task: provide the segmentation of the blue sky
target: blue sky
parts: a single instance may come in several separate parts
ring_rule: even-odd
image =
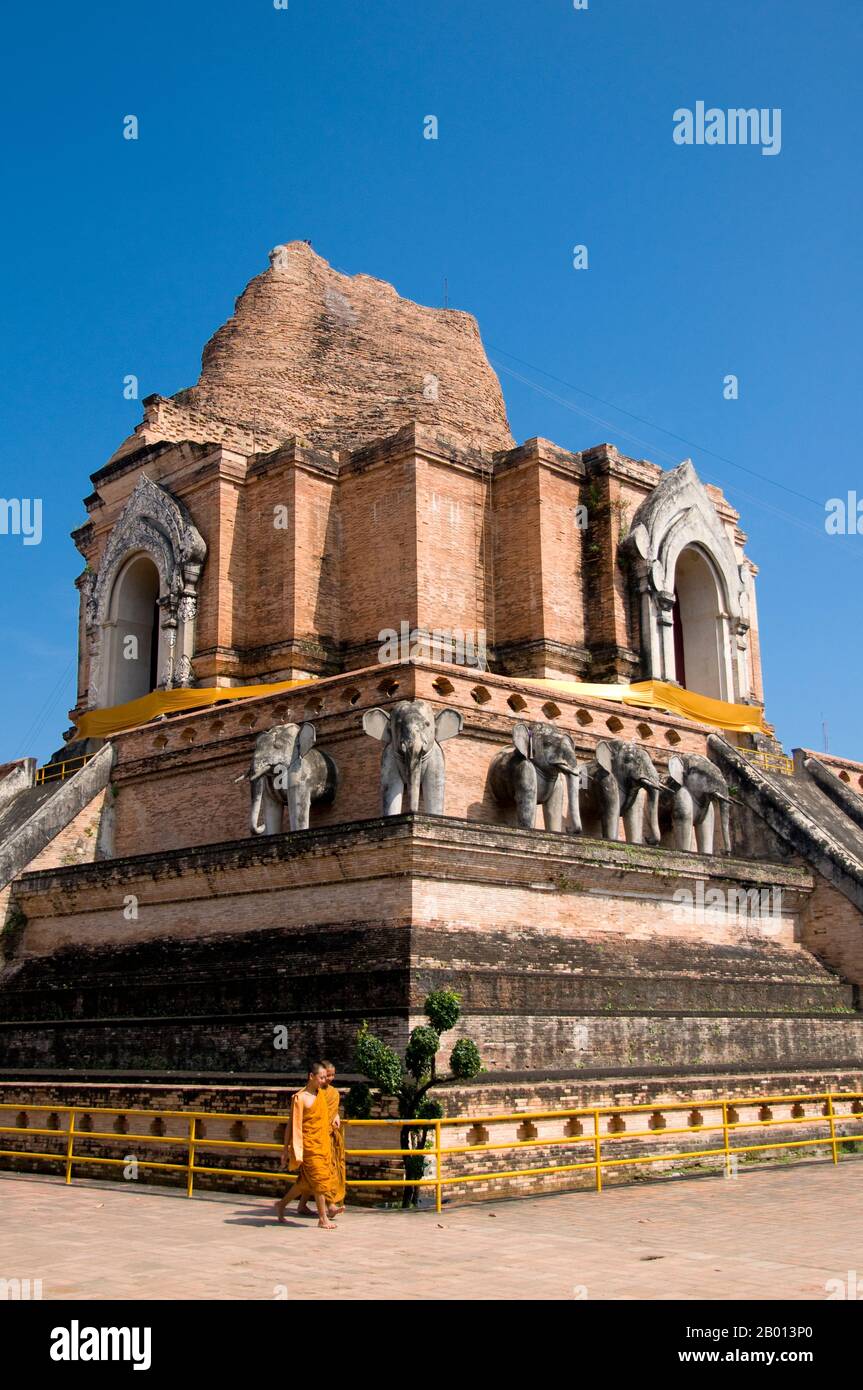
[[[340,270],[378,275],[423,304],[449,303],[475,312],[501,378],[516,438],[543,435],[571,449],[606,441],[668,467],[691,455],[702,477],[720,483],[740,512],[756,564],[768,714],[786,745],[820,746],[825,718],[832,751],[863,759],[857,692],[863,680],[855,601],[863,578],[863,536],[826,536],[824,501],[859,487],[861,256],[860,102],[863,9],[858,0],[590,0],[585,12],[566,0],[293,0],[280,12],[267,0],[133,0],[72,6],[51,1],[7,14],[2,111],[6,205],[0,233],[5,330],[0,390],[0,494],[43,499],[43,540],[37,547],[0,535],[0,582],[7,600],[2,647],[2,760],[57,747],[74,695],[78,556],[67,533],[84,520],[88,479],[140,419],[140,403],[123,399],[123,377],[136,373],[142,393],[171,393],[197,380],[201,348],[276,243],[304,237]],[[709,106],[782,108],[782,153],[766,158],[757,147],[675,145],[672,112],[702,100]],[[572,269],[573,245],[588,245],[590,270]],[[125,115],[139,117],[139,140],[122,139]],[[439,140],[422,139],[425,115],[438,116]],[[739,400],[723,399],[723,377],[739,377]]]

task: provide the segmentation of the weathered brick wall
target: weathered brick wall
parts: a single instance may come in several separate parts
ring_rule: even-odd
[[[533,440],[492,464],[463,446],[448,444],[418,424],[385,441],[358,450],[340,462],[291,442],[272,454],[249,457],[185,445],[105,470],[83,547],[90,567],[98,572],[107,539],[142,469],[184,500],[209,547],[199,591],[195,670],[201,683],[253,681],[363,667],[377,659],[381,631],[401,626],[485,632],[491,655],[506,671],[611,681],[638,677],[639,633],[627,569],[618,563],[618,550],[635,510],[662,473],[653,465],[627,459],[608,446],[574,456],[543,440]],[[580,528],[578,507],[587,509],[587,530]],[[722,517],[728,507],[718,493],[714,502]],[[286,509],[275,527],[275,508]]]
[[[417,593],[416,622],[421,630],[447,629],[471,633],[492,630],[492,613],[487,605],[486,568],[491,570],[490,539],[485,533],[490,511],[490,469],[455,468],[440,459],[427,459],[418,465],[416,483]]]
[[[150,939],[154,933],[180,936],[214,934],[223,918],[225,930],[242,930],[239,901],[246,898],[251,927],[281,924],[279,894],[299,895],[292,921],[323,920],[369,920],[368,904],[379,902],[381,920],[427,922],[445,926],[465,919],[477,928],[524,926],[540,912],[543,928],[577,932],[601,923],[607,931],[641,924],[643,938],[655,935],[676,922],[687,928],[676,892],[681,885],[693,894],[714,884],[759,889],[782,885],[781,914],[769,935],[788,940],[800,897],[812,889],[807,871],[789,867],[483,825],[436,817],[395,817],[301,832],[143,855],[25,876],[18,893],[31,919],[27,949],[41,951],[35,919],[43,919],[44,950],[56,947],[50,923],[70,925],[77,914],[87,921],[87,941]],[[152,907],[153,919],[145,926],[113,916],[127,891]],[[734,939],[736,928],[703,928],[705,939]],[[462,905],[454,912],[451,895],[460,892]],[[158,908],[166,909],[161,933],[156,916]]]
[[[494,516],[493,531],[494,553],[494,630],[495,646],[504,671],[512,665],[523,671],[541,670],[541,656],[532,656],[527,645],[542,638],[543,609],[539,478],[530,443],[513,452],[496,467],[492,489]],[[573,615],[573,633],[578,634],[579,614],[577,610]]]
[[[430,990],[453,987],[460,995],[464,1015],[488,1015],[503,1009],[535,1016],[594,1014],[604,1019],[617,1014],[638,1017],[652,1013],[695,1015],[823,1014],[851,1008],[854,987],[843,982],[806,950],[789,950],[788,942],[742,930],[708,931],[694,922],[670,932],[642,937],[621,925],[608,930],[604,914],[598,914],[591,928],[580,934],[563,931],[560,925],[476,930],[476,926],[416,926],[412,932],[411,1010],[418,1016]],[[579,1055],[589,1052],[587,1028],[572,1044]]]
[[[340,631],[341,553],[342,527],[337,502],[334,474],[327,476],[308,467],[297,466],[294,471],[294,530],[293,632],[296,643],[322,644],[328,652],[336,651]],[[270,548],[272,523],[264,509],[260,529],[260,550],[265,559]],[[278,641],[284,638],[282,616],[275,612],[269,625],[268,640]]]
[[[348,666],[364,667],[377,659],[379,634],[385,628],[397,628],[402,618],[414,625],[417,612],[417,541],[416,462],[410,451],[393,441],[393,459],[378,459],[374,450],[358,456],[340,482],[341,554],[340,638],[345,645],[344,657]]]
[[[288,459],[277,453],[251,470],[244,496],[249,542],[245,548],[242,594],[255,596],[246,613],[242,644],[251,648],[267,647],[271,644],[288,642],[295,632],[295,609],[298,527],[297,504],[297,467]],[[285,648],[274,655],[273,668],[280,669],[285,664]],[[284,527],[274,524],[284,516],[287,523]],[[284,512],[277,513],[276,508],[285,508]],[[309,544],[314,547],[314,534]]]
[[[589,531],[581,530],[576,522],[582,517],[577,510],[583,502],[583,468],[581,461],[542,441],[539,448],[541,462],[537,462],[538,488],[539,565],[542,588],[542,635],[553,647],[545,659],[546,674],[590,679],[587,666],[566,648],[584,648],[587,638],[584,592],[585,544],[590,545]],[[554,647],[564,649],[555,660]],[[525,517],[523,521],[530,525],[534,518]],[[510,636],[502,629],[503,641]]]
[[[638,480],[627,479],[614,450],[594,450],[588,464],[589,482],[587,492],[590,524],[587,536],[588,611],[589,615],[588,640],[592,655],[592,679],[611,680],[635,676],[635,664],[623,661],[622,652],[636,650],[637,639],[630,615],[629,573],[618,564],[617,553],[624,521],[632,514],[645,494],[638,486]]]
[[[734,1066],[757,1059],[761,1065],[847,1063],[863,1043],[848,989],[796,943],[800,910],[813,885],[805,870],[429,818],[367,821],[350,826],[195,848],[29,875],[18,884],[15,896],[27,919],[12,977],[0,995],[7,1054],[23,1065],[222,1071],[234,1064],[261,1073],[285,1063],[271,1051],[273,1023],[289,1024],[293,1062],[318,1045],[346,1066],[361,1018],[373,1016],[386,1034],[403,1042],[428,987],[457,987],[465,994],[461,1030],[479,1040],[488,1067],[503,1072],[561,1067]],[[766,889],[779,882],[782,910],[763,924],[730,911],[714,924],[705,921],[696,901],[697,889]],[[689,891],[691,922],[680,909],[680,888]]]
[[[814,891],[808,900],[801,922],[801,942],[843,978],[856,986],[855,1006],[860,1007],[863,988],[863,924],[844,896],[823,878],[815,876]]]
[[[694,1066],[719,1070],[752,1064],[762,1068],[782,1067],[792,1058],[796,1067],[855,1066],[863,1043],[863,1027],[858,1016],[842,1021],[832,1016],[759,1018],[756,1026],[751,1016],[681,1015],[672,1021],[652,1013],[641,1016],[568,1015],[561,1012],[541,1015],[520,1014],[515,1029],[513,1017],[503,1014],[462,1019],[456,1034],[470,1037],[476,1042],[489,1070],[500,1073],[540,1070],[537,1059],[546,1058],[550,1066],[566,1057],[568,1066],[573,1066],[574,1041],[588,1067],[616,1070],[655,1068],[666,1071]],[[455,1036],[446,1041],[450,1049]]]

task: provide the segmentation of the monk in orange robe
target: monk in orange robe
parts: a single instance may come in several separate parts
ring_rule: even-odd
[[[326,1082],[325,1091],[331,1119],[331,1137],[333,1152],[333,1159],[337,1179],[335,1195],[336,1212],[331,1215],[343,1212],[346,1189],[346,1161],[344,1135],[339,1114],[340,1094],[334,1085],[336,1071],[333,1062],[323,1059],[322,1064],[326,1070]],[[297,1214],[305,1214],[308,1206],[308,1199],[305,1195],[300,1201]]]
[[[279,1222],[283,1224],[286,1205],[295,1198],[312,1195],[318,1210],[318,1226],[324,1229],[334,1229],[332,1218],[339,1211],[335,1200],[338,1182],[334,1161],[331,1135],[332,1122],[326,1096],[326,1070],[322,1063],[317,1062],[310,1068],[306,1087],[292,1097],[290,1121],[286,1129],[282,1166],[286,1168],[296,1166],[298,1171],[297,1181],[275,1205]]]

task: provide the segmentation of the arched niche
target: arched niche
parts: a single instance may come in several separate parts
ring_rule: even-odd
[[[749,654],[750,570],[738,554],[690,460],[686,461],[664,476],[638,509],[620,552],[628,563],[639,617],[642,666],[646,678],[677,682],[694,691],[732,702],[749,701],[752,693]]]
[[[675,567],[673,591],[674,595],[673,622],[675,679],[682,686],[714,698],[725,700],[733,697],[729,690],[729,674],[726,653],[727,644],[725,606],[718,574],[707,555],[696,546],[688,546],[681,551]]]
[[[206,545],[182,501],[142,474],[108,539],[97,575],[89,575],[83,594],[89,657],[88,707],[102,708],[125,702],[150,689],[192,685],[198,583],[206,555]],[[128,635],[137,635],[148,653],[146,663],[129,670],[122,654],[123,623]],[[157,626],[148,607],[155,591],[159,614]]]
[[[162,597],[159,571],[150,556],[142,551],[128,559],[116,576],[109,601],[108,617],[103,627],[102,640],[105,646],[106,681],[105,704],[109,706],[126,703],[148,693],[158,686],[162,640],[161,617],[159,602]]]

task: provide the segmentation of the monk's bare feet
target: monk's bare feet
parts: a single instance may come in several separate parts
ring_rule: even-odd
[[[344,1204],[338,1205],[328,1210],[328,1214],[331,1219],[336,1217],[344,1212],[345,1208]]]
[[[286,1224],[284,1213],[284,1204],[280,1201],[275,1202],[275,1210],[279,1224]]]
[[[327,1218],[319,1218],[318,1223],[319,1228],[328,1230],[337,1229],[336,1224]]]

